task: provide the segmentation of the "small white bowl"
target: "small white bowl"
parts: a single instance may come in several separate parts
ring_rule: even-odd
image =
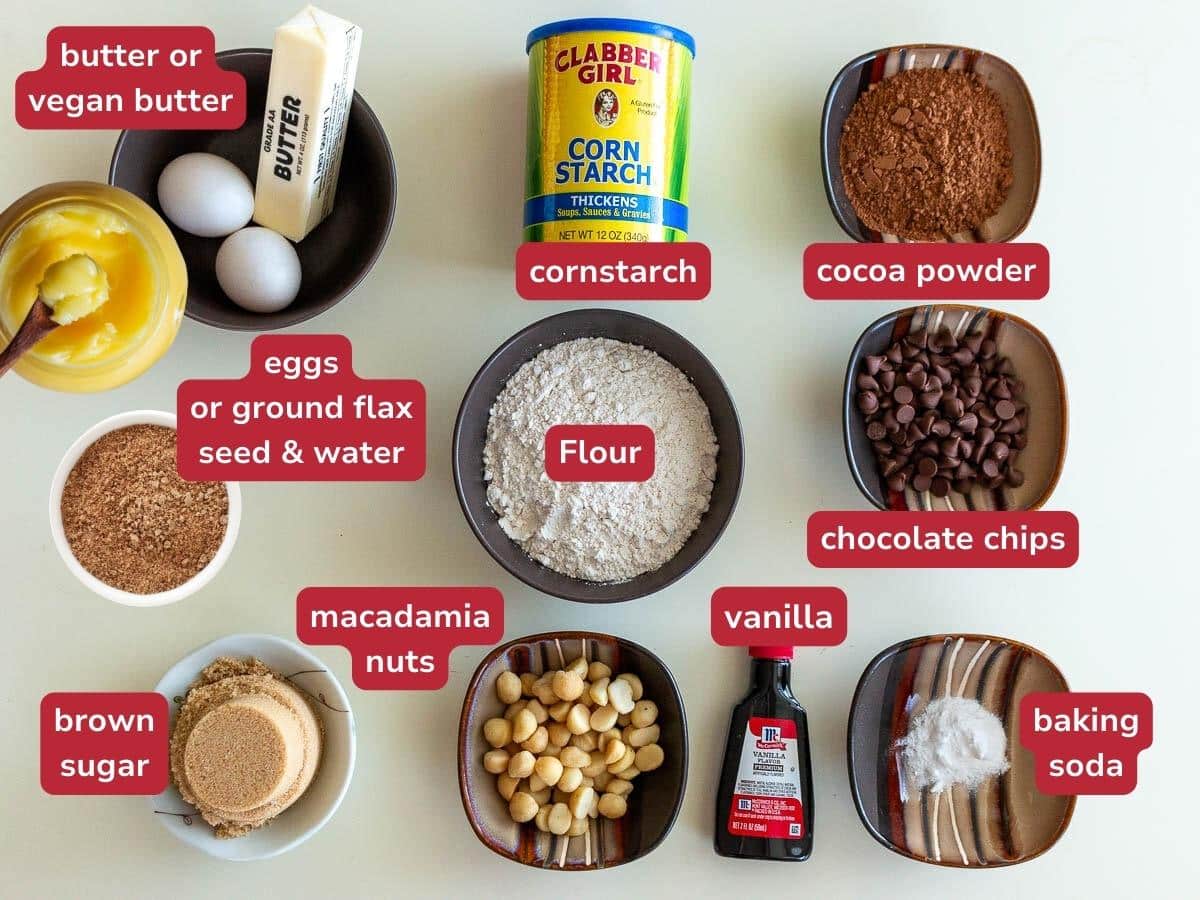
[[[158,425],[176,429],[176,414],[154,410],[135,410],[107,418],[88,429],[70,446],[55,472],[49,497],[49,514],[51,530],[55,546],[67,567],[79,581],[95,593],[114,602],[133,607],[155,607],[174,603],[198,591],[210,582],[222,568],[231,554],[238,534],[242,509],[240,489],[238,482],[225,482],[228,499],[228,517],[225,535],[216,553],[207,566],[186,582],[167,591],[150,594],[137,594],[121,590],[105,583],[84,568],[75,557],[65,536],[61,512],[62,493],[68,476],[83,453],[98,439],[109,432],[133,425],[144,424]]]
[[[196,650],[174,665],[162,678],[154,690],[167,697],[171,710],[172,727],[185,692],[203,668],[220,656],[255,657],[289,679],[292,684],[317,699],[313,706],[324,724],[322,758],[313,782],[299,799],[270,823],[238,838],[218,839],[211,828],[192,807],[185,803],[173,783],[149,802],[155,818],[180,840],[215,857],[232,861],[243,861],[275,857],[303,843],[322,828],[339,807],[349,787],[356,760],[356,727],[348,698],[337,679],[314,654],[290,641],[266,634],[236,634],[218,639]]]

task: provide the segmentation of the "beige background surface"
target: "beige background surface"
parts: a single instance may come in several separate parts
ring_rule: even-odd
[[[390,131],[401,187],[396,227],[380,266],[354,296],[306,329],[348,333],[361,375],[421,378],[430,395],[429,475],[416,485],[246,485],[242,535],[230,564],[205,592],[168,609],[127,610],[87,594],[63,568],[50,542],[44,503],[52,471],[67,444],[100,417],[136,407],[171,408],[181,378],[242,375],[250,339],[187,322],[170,354],[139,382],[101,396],[52,395],[11,377],[0,383],[0,573],[0,772],[0,893],[10,896],[464,896],[567,891],[578,897],[665,895],[873,896],[962,893],[973,898],[1158,895],[1171,892],[1192,847],[1195,717],[1193,653],[1196,589],[1191,577],[1196,419],[1193,227],[1197,208],[1197,134],[1190,62],[1198,18],[1192,3],[726,3],[542,2],[521,4],[337,1],[330,8],[367,29],[358,86]],[[541,596],[505,576],[471,537],[452,494],[448,438],[460,395],[481,361],[508,335],[558,306],[525,304],[513,295],[512,251],[520,236],[526,30],[551,19],[596,13],[656,18],[688,29],[698,38],[691,167],[693,236],[713,247],[714,291],[704,304],[639,306],[681,331],[708,353],[729,383],[742,415],[749,461],[740,507],[724,539],[701,568],[666,592],[616,608],[585,608]],[[273,862],[218,864],[171,838],[139,799],[47,798],[37,786],[38,700],[48,690],[147,689],[185,652],[223,633],[263,630],[294,638],[293,596],[305,584],[497,584],[508,598],[508,637],[564,627],[607,629],[645,642],[673,667],[688,702],[693,768],[683,813],[670,839],[646,861],[622,869],[568,880],[507,864],[478,845],[462,815],[455,787],[454,738],[463,685],[484,649],[458,650],[449,687],[432,695],[351,692],[359,727],[359,768],[342,810],[309,844]],[[841,238],[822,193],[817,146],[820,107],[831,78],[850,57],[886,44],[923,40],[968,43],[1002,54],[1023,72],[1037,102],[1046,154],[1041,199],[1027,237],[1051,247],[1054,285],[1046,302],[1012,305],[1049,335],[1064,364],[1073,412],[1067,469],[1051,505],[1078,514],[1084,539],[1080,564],[1067,572],[816,572],[803,554],[805,518],[816,508],[866,508],[844,465],[837,415],[844,360],[859,331],[892,304],[813,304],[801,294],[800,254],[809,241]],[[861,669],[878,650],[908,636],[955,629],[1004,634],[1042,647],[1080,690],[1147,690],[1157,705],[1156,737],[1132,797],[1081,799],[1071,830],[1051,853],[1025,866],[970,875],[912,863],[880,849],[859,824],[850,802],[843,754],[847,705]],[[810,711],[816,779],[816,850],[810,863],[787,867],[722,860],[711,852],[712,798],[730,706],[743,695],[749,666],[739,652],[714,648],[707,633],[708,596],[717,585],[745,582],[839,584],[850,594],[852,626],[845,646],[797,654],[793,687]],[[184,3],[117,0],[88,9],[60,0],[9,5],[0,38],[5,80],[42,63],[45,32],[55,24],[209,24],[220,48],[270,44],[272,28],[295,10],[288,0]],[[8,110],[0,119],[0,198],[7,202],[34,185],[65,178],[104,178],[114,134],[22,133]],[[326,647],[317,651],[348,685],[348,654]]]

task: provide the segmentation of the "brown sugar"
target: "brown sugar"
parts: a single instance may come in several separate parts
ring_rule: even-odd
[[[95,577],[114,588],[137,594],[159,593],[184,584],[210,563],[224,538],[228,521],[228,492],[221,482],[186,482],[176,472],[176,434],[170,427],[142,424],[114,430],[99,438],[83,453],[66,479],[60,505],[65,536],[78,562]]]
[[[974,73],[936,69],[912,69],[871,85],[858,99],[844,124],[839,154],[847,194],[859,218],[871,229],[915,241],[945,240],[958,233],[976,229],[1001,207],[1012,184],[1012,156],[1005,117],[999,96]]]
[[[220,839],[238,837],[269,822],[300,798],[314,779],[322,756],[323,724],[307,699],[291,684],[259,660],[221,657],[206,667],[188,691],[175,720],[170,741],[171,776],[185,802],[194,806]]]

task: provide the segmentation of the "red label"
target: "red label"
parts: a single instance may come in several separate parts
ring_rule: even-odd
[[[804,837],[803,795],[801,790],[797,730],[793,720],[754,717],[749,720],[738,768],[727,824],[727,831],[734,836],[798,840]]]
[[[652,477],[655,469],[655,434],[650,427],[643,425],[555,425],[546,432],[544,449],[545,471],[550,479],[561,482],[643,482]]]
[[[1153,743],[1153,710],[1150,698],[1143,693],[1069,692],[1028,693],[1020,702],[1020,741],[1036,758],[1035,778],[1038,790],[1049,795],[1119,795],[1131,793],[1137,783],[1138,754]]]
[[[370,690],[438,690],[448,682],[450,652],[460,645],[492,645],[504,636],[504,606],[501,591],[488,587],[309,587],[299,593],[296,605],[298,638],[308,645],[341,645],[351,652],[353,681],[359,688]]]
[[[18,75],[15,87],[15,113],[18,124],[27,129],[239,129],[246,120],[246,87],[243,75],[223,70],[216,63],[212,30],[197,26],[61,26],[48,33],[46,59],[43,68]]]
[[[249,374],[241,379],[187,380],[178,388],[178,471],[187,480],[294,481],[413,481],[423,477],[426,463],[426,399],[423,385],[416,380],[360,378],[353,373],[350,341],[343,335],[264,335],[253,339]]]
[[[1079,528],[1076,516],[1066,511],[819,511],[808,518],[807,543],[809,563],[820,568],[1065,568],[1075,565],[1079,554]]]
[[[809,245],[804,254],[804,290],[812,300],[1035,300],[1044,298],[1049,290],[1049,253],[1044,245],[1033,243],[817,243]]]
[[[167,698],[155,692],[58,692],[45,695],[40,706],[40,767],[42,789],[54,795],[155,795],[165,789],[169,780],[169,712]]]
[[[706,244],[695,242],[668,243],[658,242],[529,242],[518,247],[516,255],[516,290],[520,297],[530,300],[703,300],[711,290],[711,254]]]
[[[721,646],[835,646],[844,642],[847,634],[847,598],[843,591],[834,587],[729,587],[719,589],[712,594],[710,626],[713,641]]]

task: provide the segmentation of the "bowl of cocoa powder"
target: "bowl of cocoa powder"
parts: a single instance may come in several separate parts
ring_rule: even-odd
[[[1032,98],[1019,72],[1006,61],[988,53],[957,46],[916,44],[882,49],[856,58],[844,67],[832,83],[824,107],[821,132],[823,172],[827,196],[835,218],[850,237],[859,242],[1003,242],[1015,239],[1028,225],[1038,198],[1041,168],[1040,136]]]
[[[198,591],[214,578],[231,554],[240,523],[241,499],[237,482],[188,482],[179,477],[176,467],[176,416],[166,411],[140,410],[115,415],[96,424],[72,444],[59,465],[51,486],[49,511],[53,541],[68,569],[92,592],[123,605],[149,607],[171,604]]]

